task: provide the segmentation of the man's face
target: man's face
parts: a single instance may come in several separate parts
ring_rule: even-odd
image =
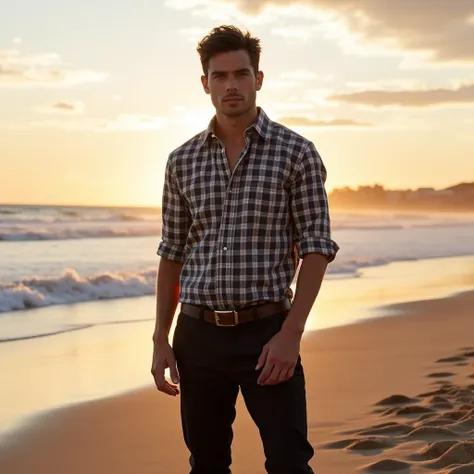
[[[261,89],[263,78],[263,73],[259,71],[256,76],[250,60],[249,54],[244,50],[225,52],[212,57],[209,63],[208,77],[202,76],[202,82],[205,92],[211,95],[211,100],[216,110],[229,117],[237,117],[244,114],[254,107],[256,102],[256,92]]]

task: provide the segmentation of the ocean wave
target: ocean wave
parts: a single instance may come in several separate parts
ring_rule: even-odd
[[[157,222],[160,217],[151,215],[147,216],[142,216],[130,214],[115,214],[103,216],[84,216],[78,213],[72,211],[62,213],[64,217],[59,217],[49,216],[29,218],[24,216],[20,217],[2,218],[0,221],[0,225],[26,225],[30,226],[41,225],[69,224],[88,223],[111,223],[115,222],[119,223],[124,222]],[[1,214],[15,214],[10,211],[0,211]]]
[[[46,277],[28,277],[15,282],[0,283],[0,313],[5,312],[37,308],[53,305],[57,305],[100,300],[154,295],[156,280],[156,267],[141,271],[113,272],[105,272],[89,276],[80,276],[76,270],[70,268],[65,270],[60,276]],[[384,258],[339,259],[330,265],[327,272],[327,278],[349,278],[358,277],[358,271],[364,268],[384,265],[394,261],[413,260],[417,259],[403,258],[392,259]]]
[[[36,308],[53,305],[65,304],[99,300],[150,295],[154,293],[156,277],[156,268],[140,272],[120,272],[116,273],[108,272],[82,278],[74,269],[67,269],[59,277],[32,277],[9,283],[0,283],[0,313],[4,312]]]
[[[74,239],[97,238],[142,237],[159,235],[161,228],[157,223],[156,225],[139,225],[135,226],[131,225],[111,226],[105,227],[101,226],[95,227],[84,226],[64,227],[46,227],[28,228],[20,226],[6,227],[0,227],[0,241],[28,241],[51,240],[69,240]]]

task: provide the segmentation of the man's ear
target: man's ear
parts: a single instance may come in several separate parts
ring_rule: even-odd
[[[264,74],[262,71],[258,71],[256,79],[257,79],[256,88],[257,91],[260,91],[262,87],[264,78]]]
[[[207,77],[203,75],[201,77],[201,82],[204,90],[206,94],[210,94],[210,92]]]

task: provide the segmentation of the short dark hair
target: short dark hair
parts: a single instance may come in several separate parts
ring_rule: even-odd
[[[251,64],[256,75],[259,70],[259,65],[261,49],[260,39],[251,36],[248,30],[245,34],[240,29],[234,26],[224,25],[215,28],[201,40],[198,44],[197,50],[199,54],[204,74],[207,78],[210,60],[214,55],[227,52],[243,50],[247,51],[250,57]]]

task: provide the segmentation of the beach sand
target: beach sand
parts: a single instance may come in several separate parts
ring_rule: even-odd
[[[448,298],[403,304],[392,308],[399,315],[308,333],[303,340],[302,356],[306,374],[310,440],[317,451],[312,464],[316,474],[387,473],[420,473],[467,474],[474,473],[474,410],[474,291]],[[5,474],[183,474],[188,472],[188,453],[182,440],[179,418],[179,399],[170,398],[148,388],[119,396],[86,403],[48,413],[24,429],[13,432],[0,448],[0,473]],[[263,452],[257,431],[239,397],[233,449],[233,474],[263,474]]]

